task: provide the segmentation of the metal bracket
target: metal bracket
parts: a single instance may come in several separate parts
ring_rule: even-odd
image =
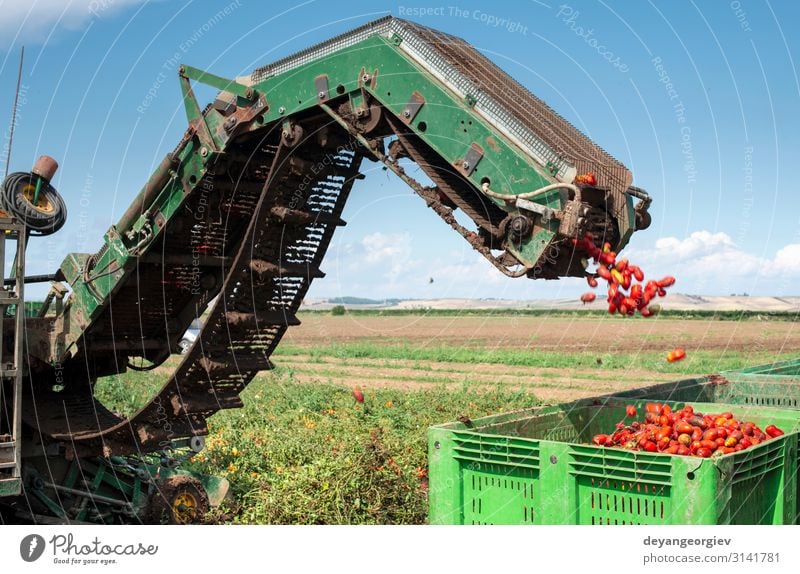
[[[181,65],[179,71],[180,77],[196,81],[216,88],[222,91],[229,92],[241,98],[251,101],[258,99],[259,93],[253,88],[239,83],[233,80],[229,80],[190,66],[185,65]]]
[[[471,175],[484,155],[483,149],[476,143],[472,143],[464,158],[460,163],[459,167],[464,174],[468,176]]]
[[[401,119],[404,123],[409,124],[413,121],[420,109],[425,103],[425,99],[418,91],[414,91],[411,96],[409,102],[404,107],[401,113]]]
[[[179,78],[187,119],[191,128],[195,131],[202,144],[211,150],[215,151],[218,149],[195,96],[192,89],[190,79],[185,73],[185,67],[181,66],[179,73]]]
[[[523,198],[524,199],[517,199],[515,202],[516,207],[521,210],[529,211],[540,215],[543,223],[549,222],[555,214],[554,210],[546,206]]]
[[[315,78],[315,91],[317,95],[318,103],[322,103],[326,102],[329,98],[329,89],[328,74],[321,74]]]

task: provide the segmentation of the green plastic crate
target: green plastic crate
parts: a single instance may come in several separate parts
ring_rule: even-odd
[[[635,389],[614,394],[615,396],[663,401],[667,400],[690,402],[723,403],[734,405],[744,405],[767,406],[800,410],[800,360],[789,360],[729,371],[703,377],[666,383]],[[793,523],[800,524],[800,503]],[[800,480],[797,480],[797,499],[800,500]],[[800,434],[798,434],[798,451],[800,451]],[[796,471],[800,472],[800,464]]]
[[[792,360],[747,368],[742,370],[728,371],[713,375],[659,384],[616,393],[612,395],[636,398],[650,398],[657,400],[690,401],[779,407],[786,409],[800,409],[800,360]]]
[[[429,428],[430,522],[434,524],[792,524],[797,508],[795,477],[800,412],[752,406],[692,403],[698,412],[734,411],[737,417],[754,421],[763,427],[772,422],[786,431],[785,435],[738,453],[708,459],[599,447],[589,444],[594,434],[612,431],[616,422],[624,419],[626,404],[635,404],[643,412],[645,401],[606,397],[492,416],[473,421],[469,427],[459,421]],[[676,410],[685,403],[669,401]]]

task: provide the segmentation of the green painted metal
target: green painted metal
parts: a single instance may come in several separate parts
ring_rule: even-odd
[[[616,422],[624,419],[626,405],[632,402],[642,410],[646,401],[604,397],[492,416],[472,421],[470,428],[459,422],[432,427],[429,431],[430,523],[439,524],[793,524],[797,506],[796,492],[797,442],[800,431],[800,412],[737,404],[735,413],[760,425],[775,423],[786,430],[788,434],[739,453],[708,459],[598,447],[590,444],[591,435],[613,429]],[[732,409],[731,405],[692,403],[700,413]],[[673,408],[681,408],[684,403],[671,401]]]
[[[258,90],[269,95],[271,109],[264,115],[267,123],[316,106],[319,100],[314,79],[321,75],[327,75],[328,83],[334,93],[351,94],[351,101],[360,102],[362,88],[399,118],[414,91],[422,94],[425,102],[409,125],[410,129],[452,165],[462,160],[473,143],[480,145],[484,154],[479,164],[467,179],[480,191],[482,178],[489,178],[494,192],[511,195],[518,195],[558,182],[554,178],[492,127],[467,104],[444,87],[423,68],[400,51],[396,43],[380,35],[362,41],[354,46],[309,63],[289,72],[271,77],[255,85]],[[504,245],[530,267],[534,266],[555,237],[555,231],[544,230],[538,236],[530,237],[519,248],[510,243]],[[534,200],[555,210],[563,208],[559,191],[555,190]],[[376,78],[375,84],[360,86],[361,73],[365,70]],[[486,198],[510,213],[516,210],[500,200]],[[628,198],[630,209],[634,209],[632,199]]]
[[[21,479],[17,478],[6,478],[1,480],[0,481],[0,498],[8,496],[15,496],[20,494],[21,490]]]
[[[473,145],[478,145],[484,154],[467,178],[478,194],[485,177],[490,180],[494,192],[510,195],[519,195],[557,182],[553,175],[497,130],[471,107],[474,103],[457,95],[399,48],[402,38],[377,35],[249,86],[188,66],[180,66],[179,79],[190,130],[175,152],[176,166],[150,205],[143,206],[143,213],[129,225],[114,226],[105,234],[103,248],[93,256],[70,253],[60,267],[74,291],[64,311],[69,325],[66,337],[51,349],[46,360],[56,362],[75,349],[75,345],[118,287],[135,269],[139,257],[147,254],[148,248],[181,207],[189,191],[199,186],[213,161],[226,151],[225,116],[213,107],[202,111],[194,95],[191,81],[202,82],[233,94],[241,107],[253,106],[254,118],[245,129],[256,129],[281,122],[315,108],[330,97],[348,100],[355,106],[362,105],[366,94],[384,106],[387,111],[402,119],[404,109],[415,91],[425,99],[408,127],[451,165],[459,165]],[[553,257],[552,249],[557,249],[558,222],[554,219],[518,245],[506,242],[505,247],[531,269]],[[555,210],[563,208],[563,197],[558,189],[533,200]],[[627,197],[628,227],[619,231],[625,244],[633,232],[633,198]],[[323,76],[327,79],[328,93],[321,98],[316,80]],[[488,198],[510,214],[517,208],[501,200]]]

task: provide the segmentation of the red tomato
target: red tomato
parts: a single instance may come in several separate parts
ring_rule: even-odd
[[[784,433],[783,431],[774,425],[768,425],[765,429],[766,434],[769,436],[774,438],[783,435]]]
[[[599,285],[597,281],[593,276],[587,276],[587,282],[590,287],[595,288]]]
[[[607,267],[606,267],[602,265],[598,266],[597,271],[598,275],[603,279],[607,281],[611,281],[611,276],[610,272]]]
[[[363,403],[364,401],[364,397],[363,393],[360,388],[356,387],[352,390],[352,394],[357,403]]]
[[[692,441],[692,439],[690,435],[685,433],[683,433],[678,436],[678,442],[682,445],[687,446],[691,445]]]
[[[626,416],[629,417],[633,418],[637,415],[637,411],[634,405],[629,405],[627,406],[626,407]]]
[[[583,294],[582,294],[580,298],[580,299],[584,304],[592,302],[596,299],[596,297],[595,293],[591,292],[587,292]]]
[[[673,445],[664,450],[665,453],[670,454],[678,454],[679,448],[679,446],[675,445]]]
[[[702,448],[706,448],[712,451],[716,449],[719,445],[714,441],[710,440],[702,440],[700,445]]]
[[[637,266],[633,265],[629,265],[629,270],[630,268],[632,272],[635,279],[640,282],[644,280],[644,274],[642,270]]]
[[[713,451],[707,448],[702,448],[702,447],[698,449],[697,450],[695,454],[700,457],[704,458],[708,458],[712,455]]]
[[[684,349],[680,348],[676,348],[667,355],[667,360],[670,362],[674,362],[682,360],[686,357],[686,353]]]
[[[676,432],[683,434],[687,434],[691,435],[694,431],[694,427],[689,423],[684,421],[679,421],[681,422],[676,423],[675,428]]]
[[[675,278],[671,276],[665,276],[665,277],[658,281],[657,283],[659,287],[664,288],[671,286],[676,282]]]
[[[658,403],[646,403],[645,407],[645,411],[648,413],[654,413],[660,415],[662,411],[662,405]]]
[[[738,440],[736,438],[732,437],[727,437],[729,438],[725,439],[724,446],[727,447],[734,447],[738,444]]]
[[[689,448],[685,446],[682,445],[678,447],[678,451],[677,454],[685,456],[691,454],[691,452]]]
[[[648,452],[657,452],[658,450],[657,444],[651,441],[647,441],[643,446],[643,449]]]
[[[605,434],[598,434],[593,437],[592,442],[596,445],[601,446],[605,445],[609,437]]]
[[[705,431],[703,435],[703,439],[712,441],[716,440],[719,436],[719,432],[715,429],[710,429],[706,431]]]

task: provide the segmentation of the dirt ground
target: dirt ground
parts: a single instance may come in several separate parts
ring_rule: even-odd
[[[345,341],[378,344],[406,343],[418,346],[447,344],[488,349],[497,348],[614,352],[659,351],[681,345],[687,349],[790,352],[800,348],[800,325],[794,322],[749,320],[741,321],[687,320],[654,318],[650,320],[630,320],[608,317],[570,318],[566,317],[500,316],[335,316],[319,314],[301,314],[302,325],[289,329],[283,340],[283,344],[308,347]]]
[[[576,318],[561,317],[443,316],[338,316],[304,313],[301,326],[289,329],[282,344],[311,349],[344,342],[377,345],[406,345],[417,347],[448,345],[486,350],[497,349],[535,349],[548,351],[613,353],[666,352],[676,346],[720,353],[758,352],[776,356],[788,354],[800,348],[800,328],[793,322],[747,320],[742,322],[667,319],[629,320],[600,317]],[[633,365],[628,369],[606,369],[600,361],[597,367],[549,368],[516,365],[357,358],[340,359],[323,353],[322,357],[299,354],[276,357],[276,363],[291,370],[294,382],[328,382],[349,387],[410,389],[418,387],[504,384],[516,389],[525,389],[546,402],[559,402],[706,374],[681,368],[672,373],[657,373]]]

